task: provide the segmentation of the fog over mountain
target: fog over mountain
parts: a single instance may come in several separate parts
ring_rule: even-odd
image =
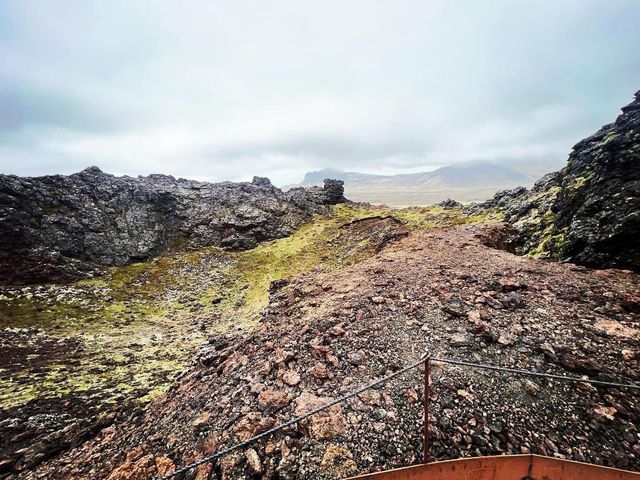
[[[619,107],[637,87],[639,69],[640,15],[636,0],[496,1],[490,7],[481,2],[355,0],[351,2],[263,2],[190,0],[179,4],[167,0],[42,2],[29,0],[8,0],[0,3],[0,172],[22,175],[69,174],[95,164],[108,173],[133,175],[157,173],[202,180],[251,180],[253,175],[268,176],[276,186],[298,182],[306,172],[328,167],[381,174],[416,173],[445,165],[480,160],[517,162],[564,161],[575,139],[582,138],[615,116]]]

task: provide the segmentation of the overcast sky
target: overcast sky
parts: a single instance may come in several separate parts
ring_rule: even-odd
[[[93,164],[110,173],[133,175],[155,173],[210,180],[248,180],[254,175],[269,176],[277,185],[300,181],[305,171],[327,167],[376,173],[412,172],[454,162],[477,160],[565,159],[573,144],[611,121],[640,87],[640,0],[524,0],[244,1],[134,1],[53,1],[1,0],[0,5],[0,173],[31,175],[75,172]]]

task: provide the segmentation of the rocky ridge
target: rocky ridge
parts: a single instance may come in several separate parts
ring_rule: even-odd
[[[505,220],[515,226],[518,231],[517,243],[521,252],[539,257],[553,258],[598,268],[617,267],[640,271],[640,162],[640,90],[632,103],[622,108],[622,114],[612,123],[603,127],[599,131],[575,145],[565,168],[558,172],[546,175],[530,190],[523,188],[500,192],[491,200],[483,204],[482,208],[500,208],[505,214]]]
[[[326,180],[324,188],[296,189],[283,193],[265,178],[255,177],[251,183],[224,182],[215,184],[175,178],[163,175],[133,178],[108,175],[93,166],[77,174],[27,178],[0,174],[0,283],[31,283],[64,281],[89,276],[104,267],[124,265],[149,258],[169,249],[183,249],[187,247],[217,246],[235,250],[253,249],[259,242],[286,236],[314,213],[322,212],[325,206],[344,202],[342,181]]]

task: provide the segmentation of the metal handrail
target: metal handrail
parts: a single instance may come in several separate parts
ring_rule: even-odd
[[[587,383],[603,387],[622,388],[640,390],[640,385],[601,381],[592,379],[551,374],[499,366],[438,357],[433,357],[427,352],[418,360],[390,374],[316,408],[304,414],[291,419],[242,442],[233,445],[201,459],[193,462],[160,477],[153,477],[153,480],[168,480],[185,473],[203,464],[212,462],[225,455],[253,444],[266,437],[330,408],[366,391],[383,384],[419,366],[424,364],[424,434],[423,453],[424,463],[429,463],[429,437],[428,433],[429,421],[429,378],[431,362],[442,363],[509,373],[517,375],[547,378],[553,380],[577,383]]]

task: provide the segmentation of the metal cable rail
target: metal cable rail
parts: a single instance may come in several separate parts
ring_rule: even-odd
[[[525,376],[541,377],[551,379],[568,382],[579,383],[587,383],[607,387],[621,388],[640,389],[640,385],[632,384],[626,384],[588,379],[589,378],[572,377],[560,375],[543,373],[506,367],[477,363],[446,358],[430,357],[430,361],[450,364],[470,367],[474,368],[504,372]]]
[[[429,366],[430,362],[436,362],[502,372],[525,376],[541,377],[561,381],[577,383],[587,383],[604,387],[621,388],[640,390],[640,384],[627,384],[594,380],[583,378],[544,373],[452,359],[446,358],[432,357],[427,353],[418,360],[386,376],[372,382],[332,401],[322,405],[302,415],[293,418],[277,426],[263,432],[253,437],[186,465],[161,477],[153,477],[153,480],[169,480],[185,473],[203,464],[212,462],[231,452],[245,448],[272,434],[298,423],[318,413],[389,381],[423,364],[425,365],[425,399],[425,421],[424,432],[425,436],[424,453],[425,464],[428,462],[428,446],[427,442],[428,428],[428,386]]]
[[[171,472],[161,477],[154,477],[154,480],[168,480],[179,475],[184,473],[205,463],[211,462],[231,452],[248,446],[270,435],[331,407],[357,395],[384,383],[422,364],[430,357],[426,354],[417,361],[387,376],[381,378],[367,385],[314,409],[305,414],[301,415],[251,438],[222,450],[216,453],[189,464],[173,472]]]

